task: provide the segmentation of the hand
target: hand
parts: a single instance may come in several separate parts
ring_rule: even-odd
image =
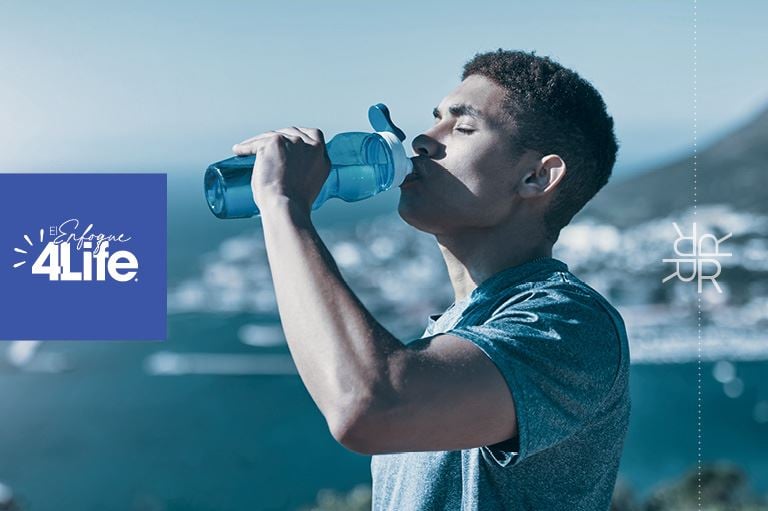
[[[296,201],[309,212],[314,201],[317,197],[330,172],[330,161],[327,154],[323,133],[319,129],[290,127],[271,131],[253,137],[233,146],[234,153],[238,155],[256,155],[251,184],[254,200],[259,208],[275,197],[284,197]]]

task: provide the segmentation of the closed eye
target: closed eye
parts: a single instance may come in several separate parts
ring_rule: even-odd
[[[466,134],[470,134],[474,132],[475,130],[460,128],[455,128],[457,132],[458,131]]]

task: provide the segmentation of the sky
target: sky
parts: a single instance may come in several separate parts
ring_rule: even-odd
[[[0,172],[98,172],[161,171],[199,180],[207,164],[231,156],[231,144],[262,132],[292,125],[321,128],[328,139],[340,131],[368,131],[367,108],[380,101],[388,105],[397,124],[406,132],[409,155],[411,140],[432,124],[432,109],[459,83],[462,65],[476,53],[502,48],[527,50],[551,57],[590,80],[601,93],[614,120],[621,147],[615,170],[616,176],[628,175],[689,152],[694,140],[694,8],[696,12],[696,130],[700,147],[746,120],[768,104],[768,67],[762,64],[767,43],[768,4],[755,1],[715,2],[711,1],[473,1],[409,2],[298,1],[294,2],[28,2],[4,0],[0,2]]]

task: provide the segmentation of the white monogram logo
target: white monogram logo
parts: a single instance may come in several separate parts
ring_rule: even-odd
[[[673,244],[676,255],[682,257],[671,259],[662,259],[663,263],[672,262],[676,264],[676,270],[661,281],[664,283],[675,277],[684,282],[689,282],[698,276],[698,292],[702,293],[702,281],[711,280],[719,294],[723,292],[715,279],[721,274],[721,265],[717,257],[729,257],[733,254],[720,252],[720,244],[732,236],[732,232],[718,239],[713,234],[705,234],[697,238],[696,222],[692,223],[692,236],[685,236],[674,221],[673,225],[679,236]],[[679,245],[683,240],[691,243],[688,251],[682,250]],[[690,275],[684,275],[681,271],[681,265],[690,265]],[[711,265],[714,271],[704,274],[705,265]]]

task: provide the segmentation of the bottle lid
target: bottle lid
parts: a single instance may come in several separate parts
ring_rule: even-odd
[[[410,158],[407,157],[404,146],[398,137],[393,133],[389,131],[380,131],[376,133],[380,135],[387,144],[393,157],[394,175],[392,186],[399,186],[404,181],[405,177],[413,171],[413,164]]]
[[[369,121],[376,132],[383,137],[390,149],[394,162],[394,180],[392,185],[399,186],[408,174],[412,172],[413,168],[412,161],[407,156],[404,147],[402,143],[406,137],[405,133],[393,123],[389,110],[386,105],[381,102],[370,107],[368,113]]]
[[[406,136],[404,132],[394,124],[391,118],[390,113],[386,105],[382,103],[379,103],[370,107],[368,113],[369,121],[374,130],[378,132],[388,131],[394,134],[401,142],[405,140]]]

